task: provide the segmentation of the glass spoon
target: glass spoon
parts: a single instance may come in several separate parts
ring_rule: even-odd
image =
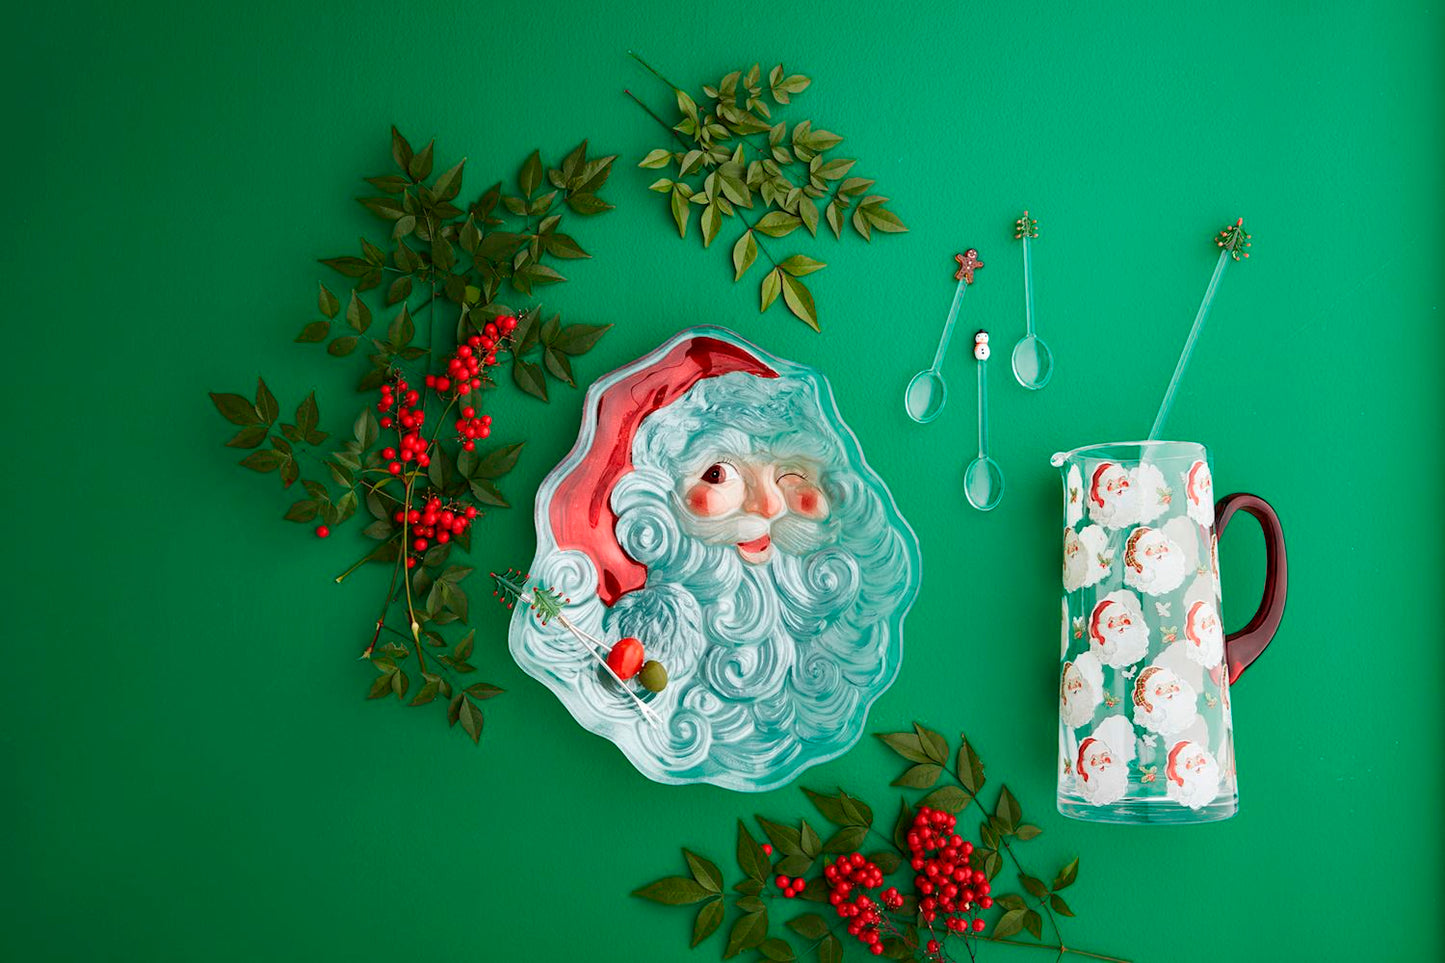
[[[1034,305],[1031,272],[1030,240],[1037,238],[1037,220],[1030,218],[1027,209],[1021,218],[1017,219],[1015,238],[1022,241],[1023,270],[1025,294],[1026,324],[1026,335],[1017,342],[1012,352],[1012,366],[1015,377],[1019,384],[1029,390],[1037,390],[1043,388],[1051,378],[1053,367],[1053,356],[1046,343],[1035,334]]]
[[[1005,481],[1001,468],[988,454],[987,415],[987,362],[990,352],[987,332],[981,330],[975,336],[974,355],[978,362],[978,456],[967,467],[964,479],[965,494],[970,504],[979,511],[989,511],[996,507],[1003,495]]]
[[[905,394],[905,407],[910,417],[921,425],[930,422],[940,415],[947,400],[947,386],[941,374],[942,363],[948,348],[966,289],[972,284],[974,271],[984,266],[977,258],[977,249],[970,248],[963,254],[954,255],[960,266],[954,276],[958,283],[932,366],[915,374],[908,384]]]

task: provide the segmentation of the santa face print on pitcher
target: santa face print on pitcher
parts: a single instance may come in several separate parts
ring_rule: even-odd
[[[1094,446],[1054,456],[1064,481],[1062,640],[1059,682],[1059,809],[1068,816],[1106,822],[1193,822],[1227,818],[1238,809],[1229,685],[1270,640],[1282,615],[1285,589],[1284,545],[1274,510],[1253,495],[1231,495],[1216,506],[1208,451],[1194,443],[1144,442]],[[1265,601],[1247,629],[1226,639],[1222,624],[1215,513],[1221,528],[1237,507],[1257,516],[1265,530],[1268,555]]]

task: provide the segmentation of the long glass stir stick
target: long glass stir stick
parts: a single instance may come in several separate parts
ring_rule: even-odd
[[[988,426],[987,363],[990,352],[987,331],[979,331],[975,337],[974,355],[977,360],[978,398],[978,455],[967,467],[964,480],[966,498],[973,507],[981,511],[990,511],[1000,502],[1004,489],[1004,477],[1000,467],[988,454]]]
[[[948,348],[966,290],[973,282],[973,271],[984,266],[977,258],[977,249],[970,248],[964,254],[954,255],[960,266],[954,276],[958,282],[944,328],[931,367],[915,374],[908,384],[905,394],[905,407],[909,416],[919,423],[927,423],[938,417],[947,401],[947,386],[941,374],[942,363]]]
[[[1053,366],[1053,356],[1047,344],[1037,336],[1036,330],[1031,263],[1031,240],[1038,238],[1037,221],[1025,210],[1023,216],[1015,221],[1015,238],[1022,241],[1022,249],[1026,320],[1026,335],[1017,342],[1012,352],[1012,367],[1016,379],[1021,386],[1031,390],[1038,390],[1045,386],[1051,378]]]
[[[1242,217],[1234,225],[1221,230],[1215,238],[1216,245],[1221,248],[1218,260],[1165,393],[1148,437],[1150,441],[1159,439],[1165,422],[1171,410],[1176,392],[1210,310],[1224,272],[1230,260],[1238,260],[1249,257],[1249,253],[1241,249],[1250,247],[1250,235],[1242,230]]]

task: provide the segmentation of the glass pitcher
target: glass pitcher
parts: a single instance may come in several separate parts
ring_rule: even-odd
[[[1287,583],[1285,547],[1278,517],[1264,499],[1241,493],[1214,500],[1210,454],[1200,443],[1153,441],[1096,445],[1054,455],[1051,462],[1063,472],[1064,491],[1062,635],[1059,685],[1060,715],[1059,811],[1068,816],[1097,822],[1175,824],[1226,819],[1239,808],[1229,688],[1271,641],[1283,615]],[[1241,631],[1224,636],[1217,541],[1236,510],[1256,516],[1266,537],[1265,595],[1255,615]]]

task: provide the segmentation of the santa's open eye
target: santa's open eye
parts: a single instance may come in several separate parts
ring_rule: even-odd
[[[729,480],[733,477],[731,467],[723,463],[715,463],[706,469],[701,476],[702,481],[712,484],[721,484]]]

